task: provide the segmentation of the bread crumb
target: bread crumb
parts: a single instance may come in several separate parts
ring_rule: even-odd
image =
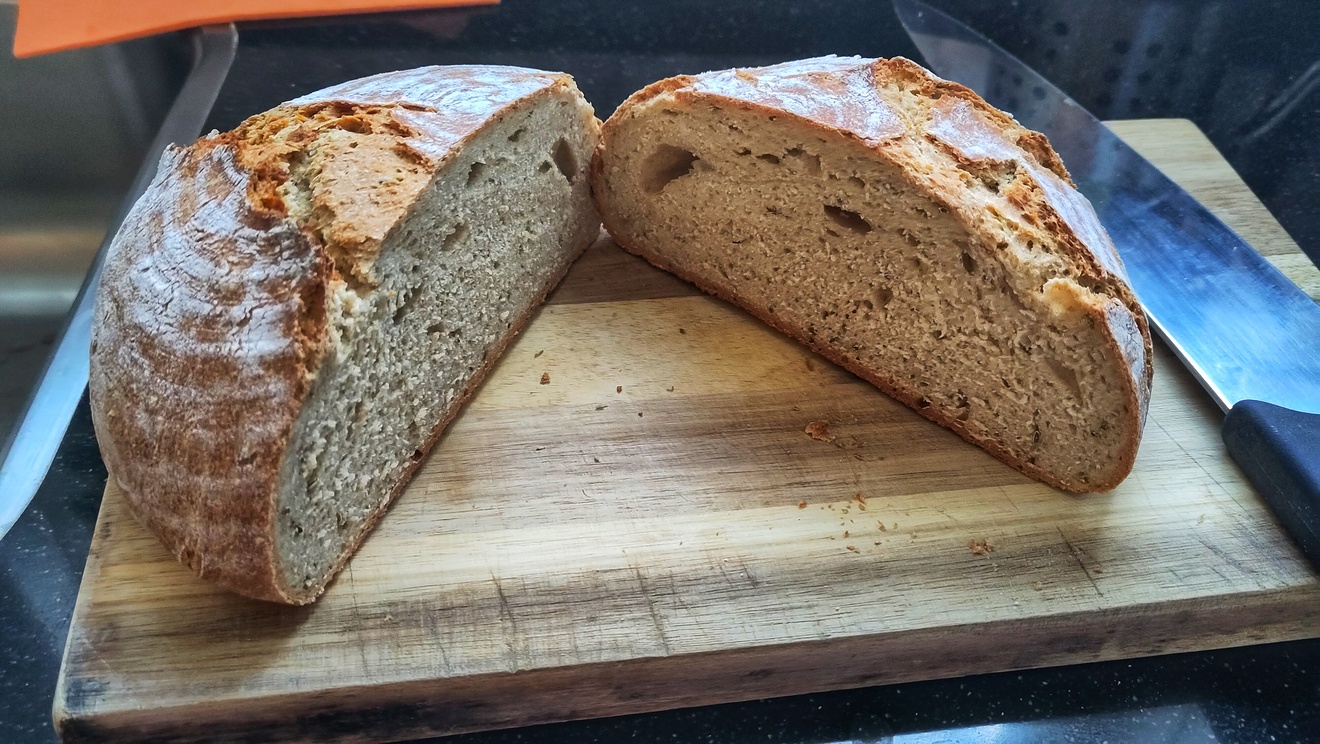
[[[847,539],[850,535],[850,532],[846,529],[843,533],[843,537]]]
[[[666,389],[668,393],[669,392],[674,392],[675,387],[671,385]]]
[[[853,545],[849,545],[845,547],[847,548],[847,549],[853,552],[858,552],[858,549]]]
[[[643,413],[641,412],[639,412],[637,413],[638,417],[643,417]]]
[[[540,379],[540,385],[548,385],[551,380],[549,373],[545,371],[542,375]]]
[[[1033,589],[1038,592],[1043,590],[1043,583],[1038,581],[1032,584]]]
[[[595,457],[593,457],[593,462],[599,464],[600,462],[599,458]]]
[[[800,501],[798,504],[798,508],[800,509],[804,509],[808,506],[806,501]]]
[[[809,423],[804,430],[809,437],[815,440],[825,442],[833,442],[836,437],[829,431],[829,422],[825,420],[816,420]]]
[[[854,495],[854,499],[858,502],[859,509],[866,510],[867,506],[867,501],[863,494],[859,491]]]
[[[807,371],[814,371],[815,367],[811,359],[809,358],[804,358],[804,363]]]
[[[534,358],[539,358],[544,353],[544,349],[538,351],[534,354]]]
[[[1104,574],[1104,570],[1101,566],[1097,566],[1092,568],[1092,572],[1096,574]]]
[[[681,334],[686,334],[686,330],[682,327],[679,327],[678,332]]]
[[[620,386],[616,386],[616,393],[622,393],[624,387]]]
[[[609,406],[605,404],[601,405],[599,405],[595,407],[595,411],[600,411],[605,409]]]
[[[795,405],[791,407],[791,410],[795,412],[799,412],[801,410],[799,406]]]
[[[1196,523],[1197,524],[1199,525],[1205,522],[1205,515],[1203,514],[1201,515],[1200,515]]]
[[[886,532],[887,530],[883,522],[877,522],[878,528],[880,532]]]
[[[988,539],[974,539],[969,544],[969,548],[973,554],[981,556],[986,556],[995,550],[992,542]]]

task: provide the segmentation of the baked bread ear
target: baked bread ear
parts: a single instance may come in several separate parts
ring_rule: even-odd
[[[164,153],[156,178],[125,220],[108,255],[95,311],[90,380],[92,414],[105,463],[142,522],[194,572],[240,594],[296,605],[314,600],[359,544],[528,317],[600,230],[584,172],[600,130],[591,108],[567,75],[510,67],[425,67],[364,78],[311,94],[249,119],[234,129]]]
[[[1151,343],[1147,325],[1112,242],[1043,135],[1025,129],[963,86],[938,79],[911,61],[825,57],[755,69],[736,69],[662,80],[632,95],[606,122],[592,164],[592,185],[605,226],[621,246],[763,319],[1033,478],[1072,492],[1113,489],[1131,470],[1144,424],[1151,379]]]

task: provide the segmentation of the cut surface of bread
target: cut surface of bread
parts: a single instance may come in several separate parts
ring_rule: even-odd
[[[962,86],[940,80],[910,61],[827,57],[755,69],[716,72],[661,81],[635,94],[606,121],[592,165],[593,187],[606,228],[623,247],[760,317],[1030,476],[1070,491],[1102,491],[1116,486],[1132,468],[1145,416],[1150,384],[1150,337],[1114,247],[1043,136],[1030,132]]]
[[[312,602],[345,562],[521,326],[600,229],[588,189],[586,165],[599,133],[594,114],[568,76],[518,68],[461,66],[402,71],[354,81],[295,100],[164,156],[157,177],[116,236],[98,299],[94,330],[91,385],[93,415],[105,461],[140,519],[195,572],[243,595],[290,603]]]

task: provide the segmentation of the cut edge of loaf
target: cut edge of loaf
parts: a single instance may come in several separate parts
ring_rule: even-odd
[[[1087,203],[1074,191],[1066,170],[1043,136],[1025,129],[962,86],[935,78],[909,60],[860,60],[829,57],[751,70],[733,70],[660,80],[631,96],[607,121],[592,163],[593,188],[607,229],[622,246],[718,297],[732,302],[865,379],[928,418],[944,426],[1030,476],[1069,491],[1105,491],[1119,484],[1133,466],[1148,403],[1151,348],[1146,322],[1128,286],[1117,254]],[[996,163],[975,150],[1013,145],[1013,168],[1026,172],[1011,195],[1040,218],[1043,228],[1058,234],[1069,259],[1081,263],[1080,280],[1096,290],[1079,296],[1056,284],[1050,288],[1059,300],[1079,308],[1108,333],[1102,333],[1106,356],[1131,374],[1119,374],[1122,439],[1105,465],[1085,481],[1038,466],[999,441],[972,432],[955,417],[931,406],[919,392],[904,386],[883,369],[865,365],[774,312],[774,307],[739,295],[732,281],[679,264],[645,234],[656,226],[629,224],[631,203],[622,204],[609,170],[613,147],[620,147],[618,133],[651,108],[660,105],[671,116],[689,109],[730,109],[798,124],[889,164],[911,163],[911,153],[930,144],[942,146],[969,179]],[[954,121],[963,131],[931,133],[925,122],[912,120],[892,99],[903,94],[942,99],[946,110],[966,103],[975,116],[1001,130],[998,144],[973,128],[977,121]],[[903,171],[906,183],[965,222],[974,235],[975,224],[939,184]],[[654,193],[661,194],[673,182],[705,165],[688,153],[677,159]],[[802,155],[797,147],[761,157],[780,162],[781,155]],[[637,149],[637,140],[621,147]]]
[[[367,405],[349,405],[334,391],[334,379],[312,388],[295,428],[281,478],[282,509],[317,506],[315,497],[305,504],[296,471],[310,460],[323,461],[335,450],[332,441],[320,452],[312,435],[327,424],[345,433],[339,458],[330,458],[339,476],[326,476],[320,466],[314,474],[324,493],[358,493],[354,487],[337,486],[383,458],[396,461],[400,474],[381,473],[394,486],[383,491],[366,485],[382,499],[357,517],[364,525],[333,559],[303,571],[305,587],[292,580],[296,566],[285,565],[285,582],[299,596],[319,592],[347,561],[423,461],[428,452],[579,255],[600,233],[587,184],[587,163],[596,143],[595,119],[585,101],[572,90],[578,107],[566,112],[558,104],[570,99],[552,92],[544,106],[533,102],[494,121],[438,172],[413,207],[407,224],[401,224],[386,240],[372,273],[383,284],[366,297],[345,291],[345,302],[330,301],[332,338],[336,328],[357,328],[352,339],[361,361],[376,365],[392,356],[402,365],[396,373],[377,379]],[[401,396],[402,405],[385,419],[415,418],[402,445],[371,436],[374,413],[390,394]],[[437,219],[423,231],[440,250],[399,263],[407,238],[417,236],[416,222]],[[346,315],[350,304],[367,304],[376,299],[375,315],[391,319],[362,330],[361,323]],[[298,542],[289,529],[276,529],[279,552],[288,560]],[[382,336],[375,350],[363,349],[370,331],[403,329],[398,337]],[[419,273],[434,272],[428,281],[410,286],[389,283],[392,273],[405,281]],[[525,239],[540,230],[550,237],[551,252]],[[570,187],[562,194],[534,186],[545,183]],[[420,337],[427,342],[408,346],[403,339]],[[334,505],[348,519],[346,502]],[[429,390],[432,397],[414,395],[418,389]],[[354,316],[372,313],[358,308]]]

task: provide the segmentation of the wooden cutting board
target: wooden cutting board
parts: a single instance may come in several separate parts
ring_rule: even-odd
[[[129,514],[116,488],[108,487],[75,610],[55,703],[56,726],[67,740],[191,740],[218,736],[332,740],[398,739],[877,684],[1320,636],[1320,582],[1227,457],[1218,434],[1221,415],[1159,343],[1152,407],[1136,470],[1118,490],[1105,495],[1070,496],[1031,481],[739,311],[641,263],[606,240],[591,249],[509,352],[377,530],[320,602],[306,609],[275,606],[231,596],[191,577]],[[1115,129],[1218,213],[1314,296],[1320,289],[1318,273],[1200,133],[1186,120],[1117,122]],[[829,421],[833,442],[810,439],[803,428],[816,419]],[[970,544],[983,539],[994,550],[981,555]]]

